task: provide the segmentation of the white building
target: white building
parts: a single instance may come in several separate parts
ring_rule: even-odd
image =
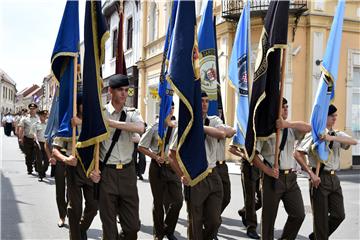
[[[130,85],[129,98],[127,104],[131,106],[137,106],[138,94],[138,71],[136,63],[137,63],[140,57],[140,5],[140,1],[122,1],[123,6],[120,5],[119,1],[113,0],[107,0],[103,6],[103,12],[107,20],[110,37],[105,44],[105,62],[102,69],[104,81],[103,98],[105,103],[108,99],[107,97],[108,85],[107,78],[115,73],[116,59],[116,52],[118,41],[119,21],[118,8],[123,7],[124,8],[123,23],[123,45],[128,77],[129,75]]]
[[[15,102],[17,90],[16,89],[16,84],[14,80],[12,80],[10,76],[1,69],[0,70],[0,104],[1,118],[2,118],[4,114],[9,112],[14,113],[15,113]]]

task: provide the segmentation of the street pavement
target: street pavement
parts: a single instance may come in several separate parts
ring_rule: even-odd
[[[1,194],[0,225],[1,239],[5,240],[16,239],[68,239],[68,224],[63,228],[57,228],[58,214],[55,198],[55,184],[53,178],[47,177],[44,182],[37,182],[37,175],[27,175],[24,156],[18,148],[16,136],[6,137],[3,132],[3,128],[0,128],[0,160],[1,178],[0,182]],[[359,170],[347,170],[339,173],[344,196],[346,216],[345,220],[331,237],[331,239],[360,239],[359,226],[359,209],[360,179]],[[232,194],[231,202],[222,215],[222,224],[219,230],[219,239],[227,239],[231,240],[246,239],[246,231],[237,213],[238,209],[243,206],[243,201],[240,170],[238,165],[234,163],[228,163],[229,168]],[[144,176],[144,181],[138,181],[138,186],[140,202],[140,209],[141,229],[138,235],[139,239],[152,239],[152,197],[148,180],[148,171]],[[298,239],[306,239],[312,229],[312,219],[308,187],[308,181],[305,176],[299,175],[298,182],[302,192],[306,212],[306,216],[299,233]],[[175,236],[179,239],[186,239],[187,216],[185,204],[183,204],[176,230]],[[282,202],[279,207],[275,227],[275,238],[280,238],[283,227],[287,217]],[[88,232],[89,239],[101,239],[102,234],[100,217],[97,215]],[[257,212],[258,222],[260,222],[261,210]],[[258,232],[261,228],[259,223]]]

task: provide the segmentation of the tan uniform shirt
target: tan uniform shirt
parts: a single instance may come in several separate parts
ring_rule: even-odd
[[[296,169],[296,161],[293,156],[295,145],[295,140],[301,140],[304,135],[299,132],[288,127],[288,133],[287,140],[284,147],[283,151],[281,151],[279,161],[279,169],[285,170],[288,169]],[[259,140],[256,145],[256,149],[264,158],[264,159],[274,167],[276,138],[275,133],[267,140],[263,141]],[[281,142],[283,130],[281,130],[280,139],[280,144]]]
[[[19,125],[21,127],[23,127],[24,131],[24,136],[29,138],[33,138],[33,134],[32,136],[30,132],[31,131],[32,125],[39,121],[38,117],[34,116],[35,117],[28,116],[21,118]]]
[[[218,139],[206,135],[205,138],[205,145],[206,153],[208,164],[208,168],[213,168],[216,166],[217,156],[218,143]],[[222,121],[219,117],[215,116],[210,116],[209,119],[209,126],[217,128],[223,125]],[[174,134],[174,136],[170,145],[170,149],[172,150],[176,150],[177,148],[178,136],[178,131],[176,130]]]
[[[159,145],[159,138],[158,131],[159,123],[156,123],[149,128],[146,131],[142,136],[139,143],[139,146],[149,149],[153,152],[155,153],[159,153],[160,152]],[[164,152],[165,154],[165,158],[167,157],[169,149],[169,147],[175,131],[175,128],[173,128],[170,136],[169,141],[166,147]],[[165,132],[165,137],[166,135],[169,128],[167,128]]]
[[[122,130],[118,141],[115,145],[107,162],[107,164],[117,164],[119,163],[124,164],[129,164],[132,160],[132,156],[134,149],[134,144],[131,140],[134,133]],[[126,118],[125,122],[139,122],[143,123],[144,122],[138,110],[133,108],[125,107],[121,110],[126,112]],[[114,134],[116,129],[114,128],[109,128],[110,134],[110,138],[106,140],[101,143],[100,152],[100,160],[103,161],[107,152],[110,147],[112,140]],[[108,118],[114,120],[119,121],[122,112],[116,112],[111,102],[105,106],[105,113]]]
[[[66,155],[69,156],[72,154],[72,144],[71,139],[69,140],[64,139],[66,138],[56,137],[55,137],[52,145],[55,147],[61,148],[60,149],[60,151],[66,152]]]
[[[39,142],[45,142],[45,136],[44,136],[47,123],[45,123],[37,122],[33,124],[31,129],[30,132],[31,135],[35,134]]]
[[[324,169],[328,171],[333,170],[338,170],[340,167],[340,148],[342,148],[346,150],[349,149],[350,145],[343,144],[335,141],[333,143],[332,152],[329,156],[328,161],[323,164],[325,164]],[[296,149],[297,150],[305,153],[308,155],[309,163],[311,167],[315,168],[317,163],[317,159],[313,152],[312,153],[311,147],[313,143],[313,140],[311,132],[307,134],[301,142]],[[338,136],[343,136],[348,137],[350,136],[341,131],[335,131],[335,135]],[[329,142],[327,142],[327,145],[329,145]]]

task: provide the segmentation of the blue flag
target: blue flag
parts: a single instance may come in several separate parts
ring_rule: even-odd
[[[171,17],[169,20],[167,32],[164,45],[163,59],[162,62],[158,92],[160,99],[159,128],[158,126],[159,144],[159,148],[162,153],[164,153],[165,134],[166,126],[166,122],[171,110],[171,106],[173,97],[173,91],[169,83],[166,79],[167,70],[168,66],[168,61],[170,53],[171,38],[174,26],[176,15],[178,0],[174,0],[172,7],[172,12]]]
[[[199,57],[200,65],[201,85],[202,89],[206,92],[209,98],[209,102],[208,115],[218,115],[218,79],[216,67],[216,41],[214,32],[213,9],[213,0],[207,0],[203,9],[202,16],[199,27],[198,32]]]
[[[176,153],[176,157],[180,167],[185,175],[190,179],[190,186],[193,186],[206,177],[208,164],[206,158],[202,112],[201,103],[201,86],[199,68],[198,49],[195,28],[196,30],[195,4],[194,1],[179,1],[172,38],[169,62],[169,69],[167,79],[171,84],[174,90],[180,99],[178,127],[178,143]]]
[[[231,81],[232,85],[235,89],[238,99],[236,111],[236,124],[235,122],[236,135],[233,137],[232,144],[240,148],[241,149],[245,149],[245,143],[246,131],[248,122],[249,110],[248,85],[249,73],[249,62],[250,24],[250,12],[249,3],[247,2],[244,7],[243,11],[239,20],[237,28],[233,47],[229,67],[229,77]]]
[[[59,89],[60,88],[56,87],[52,102],[51,108],[44,135],[47,142],[51,147],[53,140],[55,137],[57,133],[59,125]]]
[[[99,146],[99,143],[109,137],[107,126],[105,122],[102,110],[101,94],[102,86],[101,66],[104,61],[105,51],[105,42],[109,36],[106,21],[101,11],[101,1],[87,1],[86,4],[85,16],[84,39],[85,49],[83,73],[83,112],[82,129],[76,146],[77,148],[77,155],[81,163],[86,174],[89,175],[94,168],[95,146]]]
[[[73,117],[73,101],[74,79],[74,58],[78,55],[79,49],[79,24],[78,5],[78,1],[67,0],[63,16],[51,58],[51,68],[59,84],[59,126],[57,136],[70,140],[72,136],[71,118]]]
[[[324,58],[322,64],[322,71],[318,88],[311,116],[312,134],[314,144],[312,145],[312,149],[316,154],[319,160],[323,162],[328,160],[328,157],[330,150],[324,141],[320,139],[326,132],[326,126],[328,110],[331,101],[333,101],[336,82],[338,74],[338,67],[339,63],[343,21],[345,4],[345,0],[339,0],[336,12],[331,29]]]

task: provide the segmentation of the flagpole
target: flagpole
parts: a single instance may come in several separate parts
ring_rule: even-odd
[[[214,16],[213,19],[214,34],[215,46],[215,59],[216,65],[217,83],[217,94],[218,108],[219,110],[219,105],[221,105],[222,113],[221,119],[223,120],[224,124],[226,124],[225,117],[225,110],[222,103],[221,85],[219,69],[218,54],[217,40],[216,23],[216,16]]]
[[[77,113],[77,107],[76,109],[77,103],[77,61],[78,57],[76,55],[73,60],[74,62],[74,80],[73,93],[73,118],[76,117]],[[75,156],[76,135],[76,126],[72,126],[72,156]]]
[[[282,51],[282,63],[281,70],[280,89],[279,106],[278,115],[278,119],[282,118],[281,117],[282,109],[282,102],[284,86],[285,71],[286,57],[286,49],[285,47]],[[280,132],[280,128],[277,128],[276,133],[276,138],[275,153],[275,157],[274,168],[277,169],[279,168],[279,156]]]

